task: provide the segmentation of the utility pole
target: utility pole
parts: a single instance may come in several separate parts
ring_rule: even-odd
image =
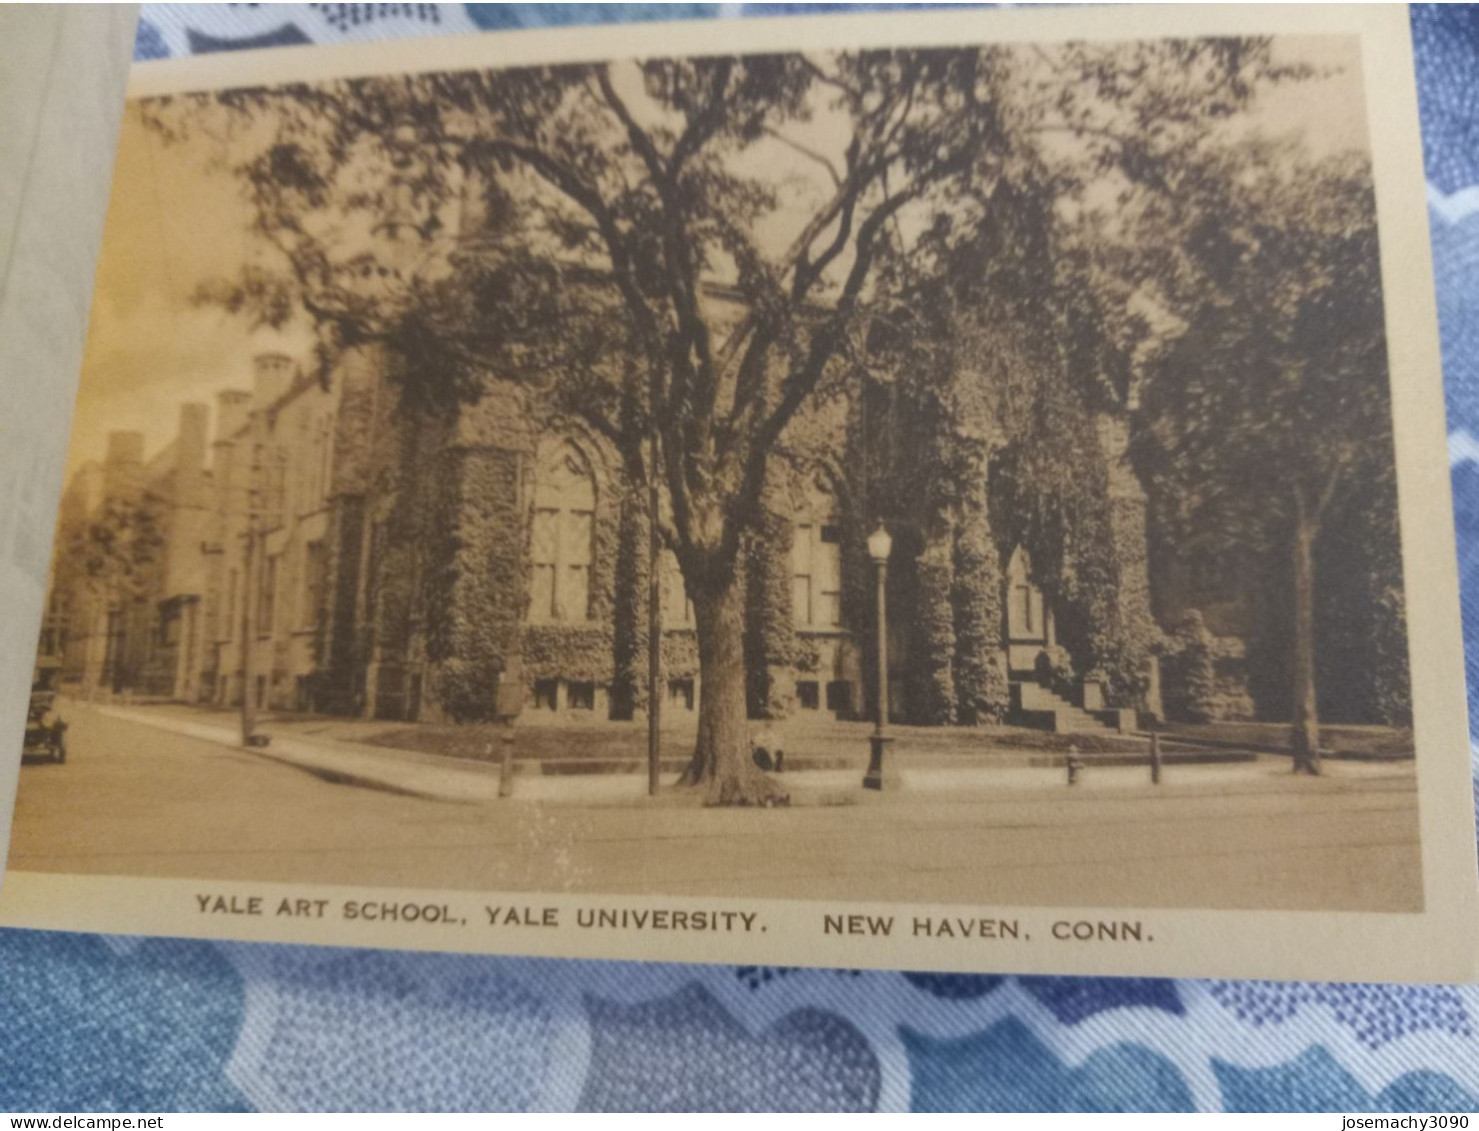
[[[654,418],[649,423],[649,456],[648,460],[649,554],[648,725],[648,793],[655,797],[659,789],[660,755],[660,716],[661,636],[662,622],[660,605],[661,589],[660,581],[661,547],[659,524],[659,489],[657,475],[658,444],[656,422]]]
[[[256,553],[260,458],[259,412],[253,411],[248,432],[250,446],[248,472],[245,541],[241,619],[241,662],[242,678],[241,701],[241,741],[244,746],[253,746],[255,737],[254,668],[254,604],[257,594],[254,579]]]

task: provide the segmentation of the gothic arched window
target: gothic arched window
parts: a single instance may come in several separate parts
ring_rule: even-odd
[[[587,460],[570,441],[550,441],[541,444],[537,459],[531,539],[531,593],[529,620],[537,622],[582,622],[588,619],[594,530],[595,490],[594,479]]]
[[[793,607],[795,624],[800,628],[829,629],[840,625],[841,534],[835,496],[820,479],[808,484],[794,530],[793,553]]]

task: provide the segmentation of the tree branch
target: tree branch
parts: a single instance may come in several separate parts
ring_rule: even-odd
[[[708,331],[698,308],[698,263],[686,231],[684,211],[676,180],[679,160],[665,163],[650,135],[638,124],[611,81],[609,66],[600,66],[595,75],[603,98],[622,124],[633,147],[645,164],[662,204],[660,225],[666,263],[664,281],[677,318],[679,334],[669,341],[667,368],[673,384],[664,402],[668,413],[684,410],[693,396],[696,417],[705,415],[705,401],[712,398],[716,381],[710,350]],[[713,110],[724,103],[716,93],[705,113],[722,120]],[[721,90],[727,81],[728,68],[721,68],[716,82]],[[665,399],[654,395],[654,405]],[[684,138],[694,136],[692,127]]]
[[[833,162],[823,154],[788,137],[771,127],[765,127],[762,132],[801,155],[810,159],[823,167],[829,175],[835,188],[841,188],[843,179]]]
[[[763,484],[765,459],[755,456],[769,450],[815,387],[851,319],[878,250],[881,232],[892,216],[925,191],[925,181],[921,179],[913,182],[875,208],[859,228],[856,254],[840,296],[825,324],[813,334],[804,360],[791,371],[783,385],[778,403],[769,415],[758,420],[751,428],[749,442],[737,444],[736,454],[744,468],[742,488],[736,500],[737,506],[742,510],[757,504]]]
[[[651,412],[661,412],[665,397],[661,395],[662,373],[667,361],[659,319],[644,298],[634,276],[630,252],[611,211],[597,189],[581,180],[572,170],[535,146],[517,143],[505,138],[485,139],[483,146],[490,154],[502,154],[525,165],[587,212],[595,222],[612,263],[613,277],[633,319],[649,359],[654,385]]]

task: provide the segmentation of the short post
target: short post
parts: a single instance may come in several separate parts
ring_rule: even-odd
[[[1076,744],[1070,744],[1066,760],[1067,784],[1072,787],[1077,784],[1082,766]]]
[[[512,719],[507,719],[501,737],[501,754],[498,796],[503,799],[512,796],[513,788],[514,727]]]
[[[505,669],[499,673],[495,696],[495,715],[502,724],[500,768],[498,796],[502,799],[512,796],[514,767],[515,721],[521,711],[524,689],[522,669],[517,657],[506,661]]]
[[[1152,783],[1158,785],[1161,781],[1162,760],[1161,755],[1160,736],[1159,732],[1152,732],[1151,737],[1150,765]]]

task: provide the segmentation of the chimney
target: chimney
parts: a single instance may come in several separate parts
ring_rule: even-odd
[[[270,352],[257,355],[254,359],[254,386],[253,393],[254,407],[258,410],[266,410],[288,390],[296,373],[296,365],[290,357],[282,353]]]
[[[246,425],[253,395],[243,390],[227,390],[217,394],[217,423],[215,439],[217,443],[231,440]]]
[[[143,462],[144,442],[143,433],[134,431],[109,432],[102,476],[102,492],[105,498],[126,498],[134,496],[140,489],[144,473]]]
[[[194,470],[203,468],[205,464],[208,433],[209,411],[207,405],[191,402],[180,406],[176,454],[177,466]]]
[[[105,464],[109,469],[122,468],[141,465],[143,460],[144,438],[142,432],[132,431],[115,431],[108,434]]]

